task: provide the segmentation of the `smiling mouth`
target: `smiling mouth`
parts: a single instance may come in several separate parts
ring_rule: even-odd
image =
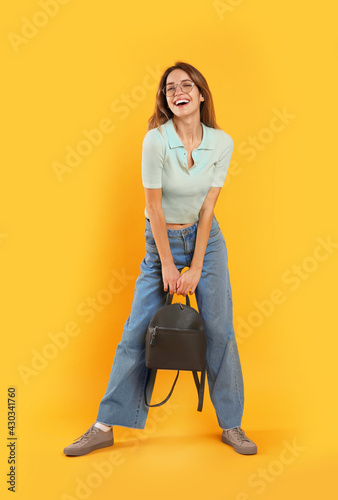
[[[180,107],[184,107],[188,104],[189,104],[190,101],[185,99],[181,99],[177,100],[174,104],[176,105],[174,106]]]

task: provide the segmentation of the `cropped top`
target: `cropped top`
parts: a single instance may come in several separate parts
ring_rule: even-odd
[[[222,130],[207,126],[202,121],[203,134],[201,144],[191,152],[194,163],[192,167],[188,169],[187,158],[187,152],[175,130],[172,118],[159,127],[149,130],[144,137],[142,145],[142,183],[145,188],[162,188],[162,207],[167,223],[183,223],[195,222],[199,220],[199,212],[210,187],[223,187],[234,146],[233,138]],[[145,207],[144,214],[148,218],[148,214]]]

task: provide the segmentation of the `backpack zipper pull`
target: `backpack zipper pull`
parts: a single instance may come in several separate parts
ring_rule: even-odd
[[[150,340],[150,345],[154,345],[156,341],[156,329],[157,327],[156,326],[154,327],[153,328]]]
[[[182,306],[181,302],[179,302],[179,305],[182,310],[183,310],[183,304]]]

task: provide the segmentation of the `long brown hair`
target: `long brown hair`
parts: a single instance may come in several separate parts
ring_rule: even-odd
[[[204,98],[200,105],[200,111],[201,121],[207,126],[220,129],[216,121],[215,113],[212,95],[207,82],[203,75],[193,66],[187,63],[178,60],[174,65],[167,68],[163,74],[160,80],[156,95],[156,101],[153,115],[149,118],[147,126],[148,131],[154,128],[159,127],[173,117],[173,113],[168,106],[166,98],[162,90],[166,83],[166,79],[170,72],[176,69],[181,69],[186,72],[198,88]]]

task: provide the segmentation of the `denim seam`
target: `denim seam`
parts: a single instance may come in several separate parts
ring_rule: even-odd
[[[236,383],[237,394],[239,402],[242,411],[243,413],[244,406],[242,403],[240,395],[241,394],[240,392],[236,370],[234,370],[234,374]],[[232,343],[230,342],[231,351],[232,353],[233,365],[237,364],[236,363],[235,355],[234,353],[234,349]],[[234,340],[235,342],[237,341],[235,340]]]
[[[135,428],[138,424],[140,410],[142,398],[144,394],[144,388],[147,371],[146,366],[145,369],[143,377],[142,389],[140,392],[140,394],[137,407],[134,423]]]
[[[233,308],[233,301],[231,287],[229,272],[228,266],[227,264],[226,282],[227,293],[229,302],[230,302],[230,309],[232,312]]]

